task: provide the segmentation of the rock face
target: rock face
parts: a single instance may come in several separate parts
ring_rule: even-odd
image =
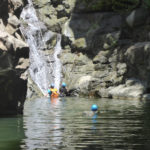
[[[27,69],[29,64],[28,60],[29,54],[29,50],[28,46],[24,41],[19,29],[20,23],[19,16],[24,4],[25,3],[21,0],[2,0],[1,4],[0,5],[0,85],[1,83],[0,92],[0,115],[13,115],[18,113],[22,113],[23,109],[23,105],[26,97],[27,85]]]
[[[60,57],[63,65],[62,72],[63,78],[62,80],[67,83],[67,85],[73,95],[81,95],[113,98],[136,99],[149,99],[150,86],[149,73],[150,64],[149,60],[150,54],[149,50],[150,48],[149,37],[150,22],[149,11],[143,8],[135,9],[129,13],[125,14],[110,12],[100,12],[98,8],[94,9],[89,9],[95,7],[95,4],[101,1],[92,1],[87,9],[85,1],[71,0],[67,0],[57,1],[53,0],[49,1],[46,0],[41,2],[38,0],[32,0],[37,11],[39,17],[48,27],[51,31],[63,34],[62,35],[62,45],[63,51]],[[140,6],[139,2],[136,6]]]

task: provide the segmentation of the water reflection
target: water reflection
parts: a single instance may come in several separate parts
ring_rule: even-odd
[[[93,132],[96,132],[96,125],[95,125],[97,122],[97,120],[96,120],[98,116],[97,112],[96,114],[95,112],[94,115],[92,117],[92,121],[93,125],[92,128]]]
[[[12,149],[16,150],[20,150],[21,140],[24,139],[23,122],[22,117],[18,116],[11,117],[5,116],[4,118],[4,116],[0,118],[0,150],[8,150]]]
[[[29,101],[26,103],[24,117],[24,124],[26,139],[24,140],[25,146],[24,144],[23,148],[34,149],[40,148],[43,149],[49,147],[55,147],[55,146],[60,144],[61,142],[61,129],[60,131],[61,125],[61,121],[59,117],[61,112],[59,99],[51,99],[53,100],[47,99],[40,99],[33,101]]]
[[[65,150],[109,150],[116,149],[114,150],[133,149],[137,149],[141,150],[142,147],[148,147],[149,137],[150,133],[149,126],[150,122],[149,120],[149,116],[144,114],[150,114],[149,110],[142,101],[109,100],[105,99],[98,100],[90,100],[78,98],[54,99],[52,100],[43,98],[31,101],[27,101],[25,105],[24,120],[24,125],[26,138],[24,140],[24,144],[22,144],[22,148],[27,149],[43,149],[56,150],[60,149]],[[99,106],[100,110],[100,114],[94,114],[93,116],[83,115],[83,111],[90,111],[91,106],[94,102]],[[150,106],[150,104],[146,104],[146,106]]]

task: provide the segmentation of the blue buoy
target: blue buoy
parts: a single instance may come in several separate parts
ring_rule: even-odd
[[[98,106],[95,104],[94,103],[91,107],[92,112],[93,111],[97,111],[98,110]]]

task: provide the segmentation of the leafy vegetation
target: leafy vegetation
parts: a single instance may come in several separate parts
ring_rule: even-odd
[[[80,0],[80,2],[83,2],[86,6],[86,10],[89,11],[108,11],[123,12],[127,12],[139,7],[143,5],[144,5],[150,8],[150,0]]]
[[[112,0],[112,9],[115,11],[130,11],[137,7],[139,5],[140,1],[138,0]]]
[[[150,0],[144,0],[144,4],[149,8],[150,8]]]

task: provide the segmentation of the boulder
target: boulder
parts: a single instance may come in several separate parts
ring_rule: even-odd
[[[88,76],[83,76],[78,79],[78,81],[77,81],[75,86],[79,88],[80,90],[80,94],[88,95],[87,94],[89,91],[88,87],[89,89],[89,84],[92,79],[92,76],[86,75]]]
[[[150,100],[150,94],[144,94],[142,98],[142,100]]]
[[[79,38],[75,40],[72,45],[73,49],[84,50],[87,46],[85,38]]]
[[[9,14],[8,23],[15,27],[18,27],[20,24],[20,20],[14,15],[10,13]]]
[[[17,29],[12,26],[11,24],[7,24],[6,28],[5,29],[7,32],[8,33],[12,35],[16,32]]]
[[[150,42],[140,42],[138,43],[137,43],[128,48],[125,54],[125,57],[126,55],[128,61],[132,64],[139,64],[143,63],[148,59],[144,59],[149,56],[146,54],[150,54],[147,52],[150,51]]]
[[[111,87],[108,89],[109,93],[110,94],[111,94],[113,98],[126,99],[142,99],[143,94],[145,93],[146,89],[143,83],[142,83],[138,80],[137,79],[136,83],[134,79],[134,84],[129,84],[129,82],[127,79],[126,84],[123,84],[115,87]]]
[[[7,45],[12,45],[15,52],[18,48],[20,49],[26,47],[28,47],[28,45],[24,42],[15,38],[11,35],[6,32],[0,31],[0,39],[6,43],[6,46],[8,49],[9,51],[10,47],[8,46]]]
[[[23,9],[23,4],[24,6],[23,1],[24,0],[11,0],[11,2],[13,6],[14,11],[16,11],[20,9],[20,11],[22,7]]]
[[[126,20],[127,24],[131,27],[133,27],[141,25],[145,23],[145,21],[149,15],[149,11],[147,9],[143,8],[138,8],[140,9],[133,10],[129,16],[127,16]]]
[[[29,59],[27,58],[28,59],[22,58],[20,58],[18,62],[18,65],[14,68],[19,69],[26,70],[29,66]]]

